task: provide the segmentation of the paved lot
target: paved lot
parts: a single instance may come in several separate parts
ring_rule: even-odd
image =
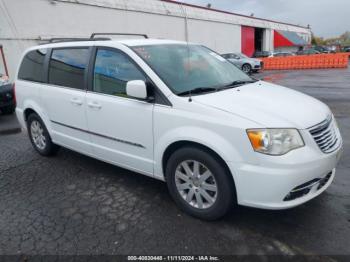
[[[0,111],[0,135],[4,135],[11,134],[20,133],[21,131],[20,125],[19,124],[14,114],[12,115],[2,115]]]
[[[339,166],[335,181],[327,191],[316,199],[302,206],[290,210],[280,211],[267,211],[240,207],[234,210],[224,219],[214,222],[204,222],[188,216],[179,211],[171,199],[164,184],[160,182],[101,162],[64,149],[55,158],[43,158],[34,152],[25,133],[20,133],[0,136],[0,254],[160,254],[324,254],[328,255],[345,254],[350,255],[350,131],[350,69],[346,70],[321,70],[266,72],[257,76],[266,80],[285,85],[315,96],[328,104],[338,119],[344,138],[344,154]],[[0,127],[10,120],[0,116]]]

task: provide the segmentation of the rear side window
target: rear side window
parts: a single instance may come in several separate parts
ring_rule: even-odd
[[[18,78],[22,80],[37,82],[41,83],[45,81],[44,78],[44,62],[47,51],[46,49],[37,49],[39,50],[35,50],[31,51],[25,55],[21,64],[19,71]]]
[[[73,88],[78,89],[85,89],[84,82],[84,74],[88,64],[89,56],[89,48],[72,48],[70,49],[57,49],[53,50],[50,62],[49,69],[49,83],[51,84]]]

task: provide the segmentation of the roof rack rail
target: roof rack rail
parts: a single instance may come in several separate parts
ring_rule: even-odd
[[[145,34],[124,33],[123,33],[94,33],[89,37],[91,38],[81,38],[69,37],[55,38],[51,38],[43,41],[47,41],[50,43],[72,42],[92,41],[105,41],[112,40],[111,38],[107,37],[96,37],[96,36],[115,35],[135,36],[140,36],[145,38],[148,39],[148,36]]]
[[[93,33],[90,38],[92,39],[96,39],[95,36],[113,35],[119,35],[117,36],[121,35],[122,37],[122,35],[129,36],[140,36],[146,38],[144,39],[148,39],[148,35],[144,34],[130,33]]]
[[[98,38],[54,38],[48,39],[48,42],[51,43],[70,42],[85,41],[105,41],[112,40],[109,38],[104,38],[100,37]]]

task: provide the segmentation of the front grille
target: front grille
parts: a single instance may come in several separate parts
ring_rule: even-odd
[[[329,117],[329,118],[325,120],[319,124],[309,129],[310,134],[312,135],[315,141],[323,153],[330,153],[337,149],[339,147],[340,143],[340,138],[337,131],[334,121],[332,117]]]

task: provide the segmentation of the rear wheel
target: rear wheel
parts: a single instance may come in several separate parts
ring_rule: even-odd
[[[248,74],[249,73],[251,72],[252,68],[253,67],[249,64],[243,64],[242,67],[242,71]]]
[[[188,147],[177,150],[169,159],[166,168],[166,175],[168,188],[171,195],[180,208],[191,215],[203,219],[210,220],[214,220],[223,216],[234,206],[235,194],[233,183],[229,173],[219,160],[207,152],[202,149],[194,147]]]
[[[30,140],[33,146],[38,153],[44,156],[48,156],[53,155],[56,153],[59,148],[56,144],[53,143],[49,134],[46,127],[41,119],[38,115],[33,113],[33,114],[29,115],[27,122],[28,133],[30,138]]]

